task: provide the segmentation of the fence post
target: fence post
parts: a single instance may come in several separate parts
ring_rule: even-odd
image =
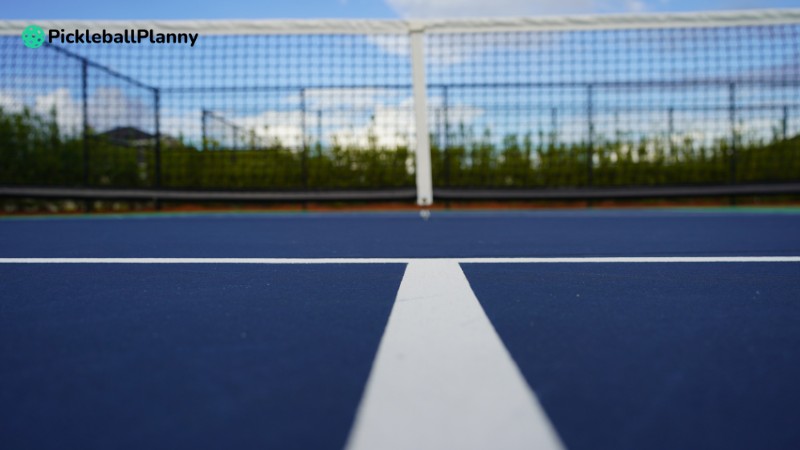
[[[201,129],[202,141],[201,143],[203,152],[207,150],[207,131],[206,118],[207,112],[204,108],[201,111]]]
[[[234,150],[233,154],[235,155],[235,151],[238,150],[238,140],[239,132],[238,127],[234,124],[231,125],[232,145],[232,149]]]
[[[737,150],[736,119],[735,88],[735,83],[730,83],[729,88],[729,112],[730,118],[731,140],[729,154],[729,182],[733,184],[736,183]]]
[[[443,86],[443,109],[444,131],[443,141],[444,161],[444,185],[449,187],[450,181],[450,169],[449,146],[449,137],[448,97],[448,86]]]
[[[318,130],[317,131],[318,138],[317,147],[319,153],[322,149],[323,137],[322,112],[322,110],[321,109],[317,111],[317,126]],[[322,155],[317,155],[320,156]]]
[[[82,117],[83,127],[82,131],[83,157],[83,185],[88,186],[90,181],[89,152],[89,135],[88,112],[88,62],[83,58],[81,75],[82,81],[82,89],[81,93],[82,97]]]
[[[588,130],[587,157],[587,182],[588,186],[593,186],[593,137],[594,133],[593,112],[593,85],[589,84],[587,87],[587,108]]]
[[[668,147],[671,153],[673,150],[673,146],[674,124],[674,108],[670,106],[668,109],[668,133],[667,137],[668,141]]]
[[[160,90],[156,87],[154,90],[155,127],[155,178],[154,182],[156,187],[161,187],[161,173],[162,169],[161,164],[161,143],[160,120]]]
[[[303,187],[307,189],[309,184],[308,181],[307,153],[306,134],[306,116],[305,88],[301,88],[300,93],[301,126],[301,148],[302,152],[301,157],[301,174]]]
[[[416,173],[417,205],[422,206],[432,205],[433,196],[430,145],[428,131],[427,101],[424,48],[424,27],[411,25],[410,37],[412,72],[416,141]]]
[[[788,137],[788,117],[789,113],[787,104],[786,106],[785,104],[783,107],[782,129],[782,137],[785,141]]]

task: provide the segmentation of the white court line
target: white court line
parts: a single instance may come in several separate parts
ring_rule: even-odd
[[[678,256],[676,257],[520,257],[498,258],[489,257],[461,258],[0,258],[0,264],[404,264],[416,262],[497,263],[539,263],[543,264],[564,263],[712,263],[735,262],[749,263],[768,262],[800,262],[800,256],[716,256],[710,257]]]
[[[441,449],[563,449],[558,436],[482,309],[458,263],[453,260],[414,261],[408,265],[385,330],[346,450]]]

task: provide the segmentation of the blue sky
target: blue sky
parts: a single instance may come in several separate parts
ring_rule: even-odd
[[[756,8],[783,8],[800,6],[798,0],[306,0],[258,2],[251,0],[141,0],[134,2],[110,2],[106,0],[83,0],[79,2],[68,2],[61,0],[25,1],[7,2],[0,14],[1,19],[200,19],[227,18],[394,18],[473,16],[471,17],[604,13],[653,11],[689,11]]]

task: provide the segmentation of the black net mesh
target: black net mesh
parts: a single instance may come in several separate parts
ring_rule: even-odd
[[[413,187],[413,121],[407,35],[201,35],[195,46],[146,44],[74,45],[50,44],[35,50],[25,48],[17,36],[0,36],[2,111],[3,183],[105,186],[220,189],[345,189]]]
[[[443,34],[428,34],[427,63],[435,185],[469,187],[533,187],[695,184],[797,180],[800,175],[800,25],[773,25],[745,27]]]
[[[35,50],[24,47],[19,36],[0,36],[0,184],[106,187],[156,187],[172,189],[301,190],[413,188],[414,184],[414,122],[409,34],[237,34],[234,26],[230,34],[200,34],[196,46],[155,44],[47,44]],[[800,24],[692,28],[487,32],[425,33],[425,61],[434,186],[440,187],[487,188],[689,185],[800,180]]]

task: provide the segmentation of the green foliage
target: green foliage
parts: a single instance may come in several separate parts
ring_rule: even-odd
[[[671,141],[665,138],[624,139],[619,136],[612,140],[597,138],[591,148],[592,159],[591,174],[593,186],[640,186],[722,184],[732,182],[775,182],[800,180],[800,136],[784,140],[776,136],[768,141],[737,135],[734,164],[731,163],[731,139],[720,139],[710,144],[702,145],[687,138],[681,142]],[[567,144],[540,133],[535,145],[530,134],[520,138],[514,135],[505,136],[501,146],[492,145],[490,131],[485,131],[481,140],[470,144],[463,129],[454,136],[448,136],[448,148],[441,149],[437,139],[432,139],[432,157],[435,185],[453,187],[494,187],[498,188],[575,187],[586,186],[589,182],[589,144],[584,142]],[[731,172],[732,164],[735,168],[733,181]]]
[[[358,189],[414,186],[413,153],[408,147],[380,148],[376,139],[368,139],[367,148],[334,144],[329,148],[314,143],[303,150],[286,148],[276,142],[265,148],[250,144],[249,149],[227,149],[214,142],[206,142],[206,150],[183,143],[182,139],[164,138],[161,143],[161,187],[191,189]],[[67,136],[58,128],[54,110],[49,117],[40,117],[27,110],[12,113],[0,110],[0,184],[117,187],[156,187],[156,165],[155,142],[119,143],[89,129],[86,141],[80,136]],[[565,143],[545,134],[502,137],[501,145],[488,129],[476,138],[472,130],[463,125],[446,138],[447,148],[440,148],[438,139],[431,139],[434,183],[438,186],[518,188],[586,186],[589,181],[589,143]],[[726,139],[703,145],[687,139],[681,142],[658,138],[627,139],[619,135],[610,140],[597,137],[591,148],[592,184],[596,186],[636,186],[727,183],[731,181],[731,141]],[[735,182],[774,182],[800,179],[800,136],[784,140],[776,136],[768,141],[737,135],[735,158]]]
[[[245,189],[353,189],[379,187],[400,187],[413,185],[413,178],[406,165],[410,158],[409,149],[358,149],[335,146],[324,151],[318,146],[301,151],[284,148],[277,144],[268,148],[255,150],[211,150],[203,151],[184,145],[162,145],[162,187],[178,188]]]
[[[336,145],[326,150],[317,144],[302,150],[284,148],[277,142],[266,148],[233,150],[224,148],[217,143],[209,142],[205,151],[183,143],[181,139],[163,139],[161,143],[161,187],[171,188],[230,189],[335,189],[385,188],[413,186],[413,159],[408,147],[390,149],[378,148],[373,139],[370,148],[358,148]],[[0,183],[10,185],[83,186],[85,175],[89,185],[100,187],[151,187],[156,185],[156,169],[155,142],[119,143],[89,129],[86,141],[81,136],[65,137],[57,127],[54,113],[46,120],[26,110],[19,113],[10,113],[0,110]],[[87,156],[87,171],[84,175],[84,151]]]
[[[49,121],[35,115],[25,108],[21,113],[11,114],[4,113],[0,109],[0,181],[4,184],[33,184],[41,180],[45,184],[73,185],[80,182],[79,172],[81,164],[80,147],[76,147],[75,142],[62,140],[53,116]]]

